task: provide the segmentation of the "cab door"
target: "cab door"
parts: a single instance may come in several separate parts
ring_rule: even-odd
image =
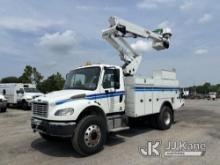
[[[121,83],[121,74],[120,69],[119,69],[112,67],[104,67],[104,73],[102,81],[102,89],[101,93],[103,93],[103,97],[100,101],[106,106],[107,113],[119,112],[124,110],[124,93],[123,88],[124,90],[124,85],[125,84]]]

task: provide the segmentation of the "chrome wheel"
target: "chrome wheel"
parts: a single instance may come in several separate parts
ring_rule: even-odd
[[[89,147],[94,147],[98,144],[99,144],[101,137],[101,131],[99,126],[97,125],[90,125],[86,130],[84,134],[84,140],[85,144]]]
[[[170,113],[166,111],[164,114],[164,123],[167,125],[169,125],[171,121],[171,114]]]

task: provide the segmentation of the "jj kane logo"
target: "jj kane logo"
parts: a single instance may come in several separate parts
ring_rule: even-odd
[[[147,143],[143,146],[139,146],[138,149],[140,154],[144,156],[153,157],[175,156],[204,156],[206,151],[206,144],[204,143],[192,143],[185,141],[169,141],[165,144],[162,145],[162,141],[161,140],[157,140],[155,141],[147,141]]]

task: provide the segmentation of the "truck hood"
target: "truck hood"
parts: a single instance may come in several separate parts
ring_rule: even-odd
[[[43,93],[38,92],[40,93],[35,93],[27,92],[29,93],[25,93],[25,97],[29,98],[33,98],[41,96],[43,96]]]
[[[50,103],[55,103],[65,100],[70,99],[72,97],[85,94],[86,95],[94,93],[93,91],[83,90],[71,90],[67,89],[69,90],[64,90],[56,91],[46,94],[40,97],[36,97],[38,98],[34,99],[34,101],[40,101],[45,102],[43,101]]]

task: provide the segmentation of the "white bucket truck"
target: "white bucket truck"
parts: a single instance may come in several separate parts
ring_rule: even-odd
[[[103,32],[103,38],[107,40],[112,46],[118,50],[122,61],[125,61],[122,67],[111,65],[100,64],[80,67],[69,72],[63,90],[52,92],[41,97],[35,99],[32,106],[32,126],[33,130],[39,132],[41,136],[47,140],[51,140],[55,137],[69,137],[75,150],[82,155],[87,155],[95,153],[102,149],[108,132],[114,132],[128,129],[132,122],[138,119],[143,120],[149,120],[157,129],[165,130],[170,128],[174,120],[174,111],[182,106],[184,102],[180,97],[179,83],[176,79],[176,74],[174,70],[162,70],[154,72],[152,77],[138,77],[135,74],[141,61],[141,56],[136,53],[124,39],[128,37],[137,38],[137,37],[153,39],[153,47],[157,50],[165,49],[169,47],[169,40],[171,34],[169,29],[165,30],[161,29],[155,31],[151,31],[128,22],[117,17],[110,17],[110,27]]]
[[[20,106],[25,110],[30,108],[31,106],[31,102],[34,98],[44,95],[36,89],[36,85],[32,84],[14,83],[6,83],[4,84],[0,84],[0,93],[2,93],[5,97],[7,100],[8,104],[12,104]]]

